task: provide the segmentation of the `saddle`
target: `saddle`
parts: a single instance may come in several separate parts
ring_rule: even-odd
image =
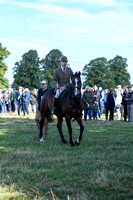
[[[61,105],[61,102],[62,104],[65,99],[65,96],[68,94],[69,88],[66,88],[60,95],[58,99],[53,97],[55,97],[55,90],[52,97],[52,99],[54,103],[54,107],[52,111],[52,114],[58,115],[57,114],[59,111],[61,114],[62,110],[62,109],[60,105]]]
[[[59,99],[59,103],[63,102],[63,101],[69,90],[69,87],[67,88],[60,94]]]
[[[59,96],[58,101],[59,103],[63,101],[64,99],[64,98],[68,92],[69,90],[69,88],[66,88]],[[55,89],[52,97],[52,101],[54,101],[55,93],[56,95],[56,91]]]

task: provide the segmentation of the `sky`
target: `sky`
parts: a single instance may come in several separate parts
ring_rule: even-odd
[[[45,57],[51,50],[56,49],[60,50],[68,59],[70,66],[74,72],[78,71],[82,71],[84,66],[92,60],[100,57],[104,57],[108,60],[112,59],[117,55],[127,58],[128,72],[131,76],[131,83],[133,83],[133,9],[133,0],[21,0],[0,0],[0,43],[2,43],[2,47],[6,47],[11,54],[4,60],[8,67],[8,70],[5,76],[9,81],[10,85],[13,81],[13,70],[14,64],[22,59],[22,55],[30,50],[37,50],[38,54],[41,59]]]

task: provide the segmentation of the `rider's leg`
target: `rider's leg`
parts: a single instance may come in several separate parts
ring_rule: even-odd
[[[55,96],[53,100],[53,107],[52,114],[56,114],[57,113],[58,101],[60,93],[58,89],[57,88]]]
[[[64,86],[62,87],[60,87],[60,88],[56,90],[56,93],[53,101],[54,105],[54,107],[52,111],[52,114],[57,114],[58,108],[59,98],[60,94],[67,88]]]
[[[53,111],[52,109],[52,114],[57,114],[58,103],[59,99],[55,97],[54,96],[54,101],[53,99],[54,104]]]

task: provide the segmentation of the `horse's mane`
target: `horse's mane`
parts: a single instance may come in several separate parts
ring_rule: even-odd
[[[47,96],[52,93],[53,95],[55,91],[55,88],[48,88],[48,89],[44,94],[44,96]]]

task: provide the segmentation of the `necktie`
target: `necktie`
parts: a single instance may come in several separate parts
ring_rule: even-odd
[[[63,71],[65,75],[65,68],[63,68]]]

